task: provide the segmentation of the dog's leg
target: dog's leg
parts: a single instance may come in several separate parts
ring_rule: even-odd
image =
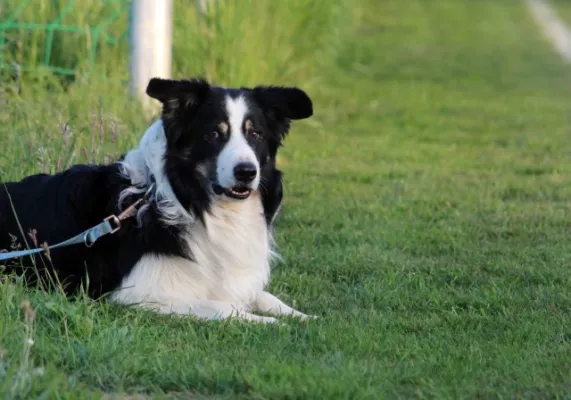
[[[310,318],[317,318],[314,316],[310,316],[298,311],[282,302],[282,301],[275,296],[268,292],[264,291],[258,294],[252,308],[260,311],[269,313],[276,316],[287,315],[299,318],[303,320]]]
[[[273,323],[277,322],[277,319],[270,317],[260,316],[249,313],[241,309],[235,308],[232,304],[220,301],[208,300],[195,300],[189,303],[190,308],[189,313],[199,318],[213,320],[224,319],[232,317],[254,322],[269,323]]]
[[[276,318],[255,315],[234,307],[231,303],[214,300],[200,300],[180,301],[178,298],[171,301],[167,300],[159,303],[145,303],[140,306],[153,309],[160,313],[164,314],[191,315],[200,319],[211,320],[222,320],[228,318],[235,318],[251,322],[266,323],[273,323],[278,322]]]

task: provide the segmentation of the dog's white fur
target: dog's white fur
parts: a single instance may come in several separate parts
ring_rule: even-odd
[[[260,322],[277,322],[275,318],[255,315],[250,312],[257,310],[275,315],[290,315],[306,319],[308,316],[288,306],[276,297],[264,290],[270,278],[270,263],[274,255],[272,237],[264,218],[260,194],[255,190],[247,200],[237,201],[221,197],[214,203],[211,214],[205,214],[205,226],[178,202],[163,171],[163,158],[167,142],[162,124],[159,120],[147,130],[138,148],[128,153],[123,162],[123,173],[131,179],[132,186],[123,193],[122,198],[131,193],[140,193],[149,185],[151,173],[155,176],[159,210],[165,223],[184,223],[188,225],[187,241],[192,252],[193,262],[181,257],[167,256],[144,256],[122,282],[121,287],[110,296],[113,301],[128,304],[135,304],[164,313],[188,314],[207,319],[222,319],[234,316],[246,320]],[[217,159],[217,171],[220,181],[229,186],[233,184],[232,170],[235,164],[242,161],[253,162],[259,170],[259,163],[245,139],[242,125],[248,106],[242,98],[234,100],[227,98],[227,107],[231,129],[231,137]],[[259,171],[254,184],[258,186],[260,175]]]
[[[151,176],[155,176],[155,198],[164,223],[168,224],[191,223],[194,219],[190,212],[183,207],[177,199],[164,172],[164,156],[166,148],[166,138],[162,122],[158,120],[149,127],[143,136],[137,148],[128,152],[122,163],[122,172],[124,176],[130,179],[132,186],[122,192],[119,198],[121,204],[127,196],[144,193],[151,184]],[[139,221],[141,214],[145,212],[147,206],[143,206],[139,211]]]
[[[252,148],[248,144],[243,132],[242,127],[248,109],[245,101],[242,96],[236,99],[226,98],[226,107],[229,118],[230,131],[231,133],[229,140],[219,155],[217,165],[217,175],[218,183],[224,187],[233,187],[236,183],[233,171],[234,166],[243,162],[251,163],[255,166],[258,173],[252,183],[252,187],[258,187],[260,177],[259,168],[259,163]]]

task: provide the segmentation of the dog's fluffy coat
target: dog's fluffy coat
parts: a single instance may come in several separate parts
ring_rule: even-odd
[[[101,238],[91,249],[81,245],[52,250],[50,260],[36,256],[25,257],[6,266],[7,272],[24,270],[28,282],[45,281],[48,275],[60,281],[69,294],[88,283],[88,293],[95,298],[107,293],[112,301],[152,308],[162,313],[191,314],[199,318],[214,319],[235,316],[252,321],[273,322],[275,318],[255,315],[251,312],[257,310],[276,315],[307,316],[286,305],[264,289],[268,282],[272,256],[272,225],[282,200],[282,175],[275,165],[277,151],[289,129],[291,120],[307,118],[313,114],[311,101],[305,92],[296,88],[264,87],[231,89],[213,86],[201,79],[167,80],[155,78],[148,83],[147,94],[163,104],[162,118],[147,129],[138,146],[110,165],[79,165],[55,175],[40,174],[2,185],[0,192],[0,249],[9,249],[15,240],[22,244],[31,243],[26,233],[35,228],[38,241],[54,244],[75,235],[135,202],[154,184],[151,200],[138,210],[137,217],[124,221],[120,232]]]

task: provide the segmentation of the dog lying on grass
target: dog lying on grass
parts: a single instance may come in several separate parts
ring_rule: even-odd
[[[203,319],[222,319],[234,316],[248,321],[277,322],[275,317],[255,315],[253,311],[307,318],[304,314],[290,307],[265,290],[270,274],[270,263],[273,257],[272,225],[282,200],[282,176],[275,163],[277,151],[289,130],[291,121],[309,118],[313,112],[312,102],[304,91],[290,87],[225,88],[214,86],[202,79],[170,80],[155,78],[148,83],[147,94],[162,103],[162,117],[145,132],[138,146],[110,165],[78,165],[56,175],[38,174],[16,182],[5,183],[0,191],[0,249],[9,249],[14,239],[26,244],[25,233],[35,229],[38,241],[53,244],[66,240],[139,202],[131,217],[117,222],[117,231],[98,240],[90,248],[80,244],[51,250],[48,261],[45,256],[30,255],[6,264],[5,272],[23,272],[30,283],[56,278],[70,295],[86,284],[89,295],[95,298],[107,294],[112,301],[154,309],[161,313],[189,314]]]

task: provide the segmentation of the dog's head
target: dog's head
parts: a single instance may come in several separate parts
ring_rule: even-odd
[[[192,200],[184,198],[190,196],[221,200],[244,200],[254,191],[258,190],[260,184],[264,179],[264,172],[273,168],[277,151],[289,129],[291,121],[310,117],[313,112],[311,100],[305,92],[297,88],[264,86],[232,89],[213,86],[203,79],[173,80],[154,78],[149,83],[146,91],[149,96],[160,101],[163,105],[162,118],[166,138],[165,171],[175,194],[184,206],[191,206]],[[203,193],[196,193],[198,185]]]

